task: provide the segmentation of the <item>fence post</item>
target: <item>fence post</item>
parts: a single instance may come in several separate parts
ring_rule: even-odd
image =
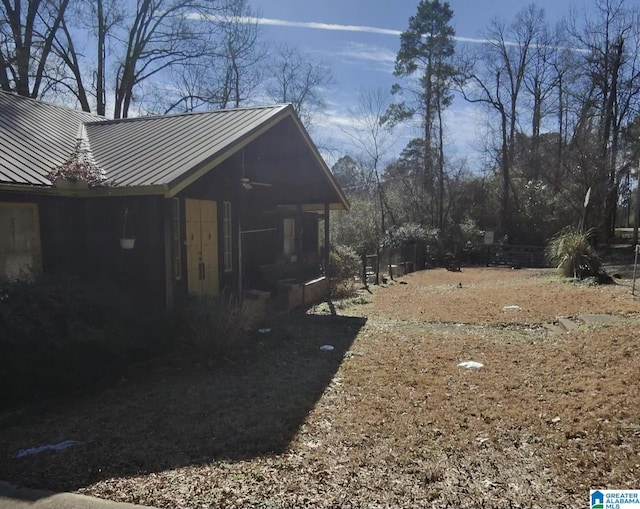
[[[632,291],[632,295],[636,296],[635,295],[635,286],[637,273],[638,253],[640,249],[640,244],[635,244],[635,249],[634,270],[633,274]]]

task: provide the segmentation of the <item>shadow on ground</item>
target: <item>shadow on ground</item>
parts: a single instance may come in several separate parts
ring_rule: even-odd
[[[10,423],[0,424],[0,479],[29,487],[64,491],[75,490],[106,478],[137,475],[221,460],[236,461],[262,455],[280,454],[284,451],[329,384],[366,319],[353,317],[300,315],[273,326],[271,332],[253,335],[248,346],[231,357],[212,364],[192,353],[173,356],[139,367],[118,383],[102,390],[56,404],[36,414],[32,412]],[[47,451],[19,458],[15,455],[22,449],[63,442],[67,440],[78,441],[78,445],[59,451]],[[324,344],[335,346],[333,351],[319,349]]]

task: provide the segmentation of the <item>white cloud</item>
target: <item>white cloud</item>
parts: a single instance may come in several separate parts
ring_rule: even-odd
[[[336,24],[317,22],[312,22],[292,21],[269,18],[254,18],[252,22],[257,22],[264,25],[287,27],[316,29],[320,30],[339,31],[356,32],[398,36],[402,33],[398,30],[359,25],[350,25]]]
[[[350,42],[337,48],[331,48],[312,51],[322,56],[341,61],[346,64],[356,64],[366,70],[385,72],[390,74],[393,73],[396,55],[394,51],[388,48],[375,45],[354,42]]]
[[[247,23],[259,23],[264,25],[286,27],[315,29],[320,30],[353,32],[389,35],[396,37],[400,36],[402,32],[401,30],[361,25],[350,25],[330,23],[314,22],[293,21],[270,18],[246,18]],[[496,41],[483,38],[474,38],[454,36],[454,39],[459,42],[478,44],[496,43]],[[506,45],[516,45],[515,43],[509,42],[505,42]]]
[[[351,42],[346,46],[338,50],[333,54],[346,59],[371,61],[379,64],[392,71],[396,57],[396,53],[388,48],[367,44]]]
[[[237,23],[258,24],[269,26],[273,26],[297,28],[303,28],[319,30],[352,32],[389,35],[396,37],[400,36],[402,32],[401,30],[363,25],[351,25],[344,24],[285,20],[273,18],[262,18],[249,16],[237,17],[228,17],[216,15],[205,15],[204,17],[214,20],[225,21],[232,21]],[[518,46],[518,43],[510,41],[500,41],[493,39],[456,36],[452,38],[458,42],[474,44],[503,44],[506,46]],[[558,49],[568,49],[572,51],[583,52],[587,51],[580,48],[560,47]],[[195,18],[202,18],[202,14],[193,14],[188,17]],[[532,44],[533,47],[538,47],[538,44]]]

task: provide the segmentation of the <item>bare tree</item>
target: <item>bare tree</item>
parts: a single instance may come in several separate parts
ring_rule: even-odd
[[[620,138],[625,125],[631,123],[640,109],[640,12],[637,6],[630,7],[631,3],[624,0],[597,0],[596,5],[597,15],[587,19],[584,28],[573,26],[572,31],[577,45],[587,51],[584,63],[587,81],[584,86],[583,111],[593,117],[594,134],[598,148],[595,159],[596,166],[599,177],[594,186],[592,197],[592,224],[599,216],[602,233],[609,239],[613,237],[616,221],[619,189],[621,178],[631,168],[631,161],[621,161]]]
[[[75,24],[71,25],[64,18],[59,32],[54,41],[54,51],[61,62],[65,64],[67,72],[61,76],[58,82],[74,95],[84,111],[92,111],[92,104],[95,103],[95,112],[100,115],[106,115],[107,65],[107,48],[113,46],[113,34],[124,21],[126,13],[121,0],[81,0],[74,3],[69,11],[67,18],[75,19]],[[82,39],[81,44],[89,46],[87,54],[96,56],[88,58],[82,49],[76,47],[76,42]]]
[[[485,104],[499,119],[498,167],[501,176],[500,223],[499,228],[502,233],[509,234],[511,227],[510,189],[511,185],[510,175],[515,155],[516,135],[519,129],[520,109],[525,81],[537,43],[545,28],[544,12],[532,4],[517,15],[515,21],[509,25],[499,20],[493,20],[485,36],[487,41],[479,54],[475,56],[475,61],[469,62],[464,67],[459,81],[461,94],[468,102]]]
[[[135,16],[127,22],[125,36],[122,42],[125,49],[117,70],[115,81],[115,97],[114,118],[126,118],[133,100],[136,88],[146,80],[172,66],[183,64],[207,54],[211,34],[207,16],[215,15],[213,3],[199,0],[138,0]]]
[[[170,94],[170,103],[164,108],[165,112],[177,110],[191,111],[203,108],[217,108],[238,107],[247,100],[260,84],[264,73],[263,61],[266,55],[266,49],[259,44],[259,23],[257,15],[253,12],[246,0],[231,0],[226,6],[224,14],[209,21],[214,24],[217,35],[207,54],[184,65],[170,69],[170,79],[174,92]]]
[[[282,46],[276,50],[269,67],[270,71],[268,76],[269,80],[266,87],[266,92],[271,100],[284,103],[291,103],[306,127],[310,126],[315,112],[323,110],[326,106],[322,93],[329,86],[333,84],[333,77],[329,68],[320,63],[314,62],[294,48]]]
[[[52,54],[54,40],[62,22],[70,0],[9,0],[0,0],[0,89],[7,91],[14,91],[20,95],[36,98],[40,96],[43,88],[48,85],[50,58]]]
[[[349,111],[354,123],[350,129],[344,129],[345,134],[351,138],[360,153],[359,158],[362,167],[367,169],[368,176],[367,180],[372,183],[380,205],[380,231],[382,236],[387,231],[387,215],[393,225],[395,221],[393,211],[389,205],[381,177],[383,162],[390,152],[393,142],[393,127],[383,121],[390,104],[390,95],[379,87],[378,89],[361,89],[358,95],[356,106]]]

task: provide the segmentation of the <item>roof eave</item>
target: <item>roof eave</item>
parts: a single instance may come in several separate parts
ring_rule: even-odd
[[[20,184],[0,183],[0,192],[7,192],[24,193],[47,196],[74,197],[96,197],[119,196],[158,195],[169,197],[169,187],[165,185],[113,187],[108,186],[57,188],[54,186],[41,186],[25,184]]]
[[[350,209],[351,204],[337,182],[307,131],[304,127],[300,119],[293,108],[291,107],[290,113],[303,136],[309,148],[312,152],[323,172],[338,196],[342,209],[346,211]]]

